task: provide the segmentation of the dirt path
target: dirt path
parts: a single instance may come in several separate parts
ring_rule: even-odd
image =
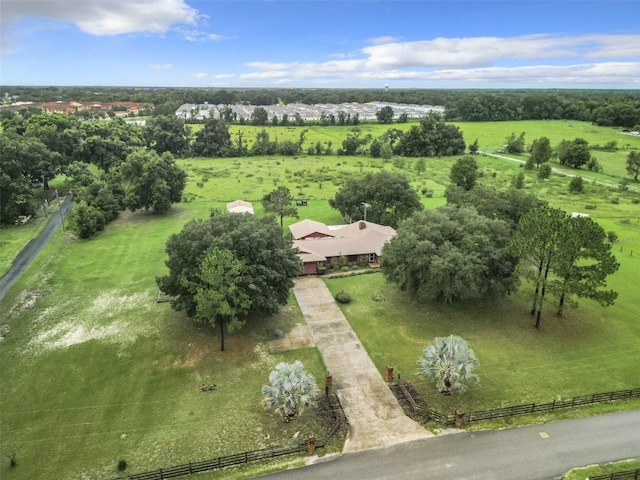
[[[487,152],[483,151],[478,151],[478,153],[491,157],[505,160],[521,164],[527,163],[523,160],[510,157]],[[605,182],[599,180],[583,177],[583,180],[609,187],[613,188],[617,188],[618,186],[611,183]],[[572,173],[553,167],[552,172],[556,174],[565,176],[570,177],[574,177],[581,175]],[[640,191],[638,188],[631,186],[628,187],[632,190]]]
[[[355,451],[426,438],[434,435],[406,416],[386,383],[364,349],[355,333],[337,305],[323,280],[317,277],[304,277],[295,280],[294,292],[315,343],[333,377],[333,383],[350,425],[350,431],[344,448],[345,452]]]

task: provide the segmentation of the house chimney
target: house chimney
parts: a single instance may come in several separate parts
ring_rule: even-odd
[[[364,221],[360,221],[359,225],[359,229],[361,230],[366,228],[366,222]]]

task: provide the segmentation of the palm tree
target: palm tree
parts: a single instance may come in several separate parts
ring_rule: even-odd
[[[433,344],[426,346],[418,362],[418,374],[427,377],[436,377],[437,385],[441,393],[449,395],[452,390],[465,391],[468,383],[475,383],[478,379],[476,374],[470,373],[480,364],[465,340],[455,334],[447,337],[436,337]]]
[[[280,362],[269,375],[270,386],[265,384],[261,389],[266,407],[276,407],[276,411],[281,411],[285,419],[287,420],[302,412],[305,406],[312,405],[315,403],[315,398],[319,392],[315,379],[312,374],[306,371],[302,363],[298,359],[293,363]]]

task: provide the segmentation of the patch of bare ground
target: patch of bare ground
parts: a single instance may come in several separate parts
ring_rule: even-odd
[[[87,306],[70,315],[66,313],[73,310],[61,304],[44,309],[39,315],[34,323],[31,338],[25,348],[27,354],[36,354],[41,351],[64,348],[94,340],[106,341],[126,345],[133,343],[139,335],[149,334],[154,328],[152,324],[133,321],[133,314],[137,311],[150,309],[154,305],[152,297],[148,291],[129,294],[116,290],[112,290],[104,293],[90,301]],[[64,320],[60,321],[62,311],[65,311]]]

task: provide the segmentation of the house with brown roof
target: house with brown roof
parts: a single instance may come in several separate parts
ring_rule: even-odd
[[[378,265],[383,245],[395,235],[395,230],[391,227],[364,221],[358,221],[348,225],[328,226],[320,222],[307,219],[293,224],[289,228],[293,241],[293,245],[298,251],[298,255],[303,263],[303,274],[316,274],[319,266],[366,264],[373,264]]]

